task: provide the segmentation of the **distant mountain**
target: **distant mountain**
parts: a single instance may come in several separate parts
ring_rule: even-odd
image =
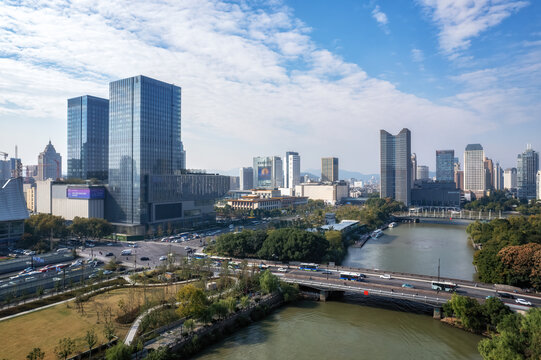
[[[359,172],[351,171],[340,169],[339,170],[339,177],[342,181],[343,180],[354,178],[358,180],[366,181],[371,179],[373,176],[377,181],[381,175],[377,174],[363,174]],[[313,176],[319,178],[321,175],[321,170],[317,169],[308,169],[304,171],[307,173],[314,174],[318,174]]]

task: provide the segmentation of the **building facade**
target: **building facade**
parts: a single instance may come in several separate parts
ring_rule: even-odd
[[[503,190],[504,188],[503,170],[500,165],[497,161],[494,167],[493,188],[495,190]]]
[[[523,153],[518,155],[517,160],[517,198],[531,200],[536,198],[536,180],[537,172],[539,169],[539,156],[537,152],[532,150],[530,146]]]
[[[504,188],[508,190],[515,189],[516,189],[517,185],[517,169],[515,168],[507,168],[509,169],[505,169],[503,177],[504,177]]]
[[[537,195],[536,198],[537,200],[541,200],[541,170],[538,170],[537,174],[536,185],[536,191]]]
[[[253,187],[253,183],[254,177],[253,168],[251,167],[241,167],[239,171],[239,189],[242,190],[251,190]]]
[[[486,190],[490,190],[494,189],[494,162],[490,159],[485,157],[484,162],[485,175],[486,179],[485,180],[485,184]]]
[[[436,150],[436,181],[454,182],[454,150]]]
[[[429,167],[425,165],[419,165],[418,164],[417,169],[416,179],[421,181],[428,180],[429,180]]]
[[[298,153],[290,151],[286,153],[285,160],[284,173],[285,171],[284,180],[284,188],[293,188],[300,183],[300,157]]]
[[[75,98],[68,99],[67,123],[68,135],[68,157],[67,161],[68,169],[68,178],[73,178],[88,179],[95,178],[101,180],[106,180],[108,175],[108,151],[109,117],[109,100],[101,98],[86,95]]]
[[[485,193],[486,188],[486,175],[484,163],[484,159],[485,159],[483,147],[479,144],[470,144],[466,146],[464,156],[464,190],[472,191],[477,194]]]
[[[334,157],[321,158],[322,163],[321,182],[334,182],[339,181],[339,163],[338,158]]]
[[[326,203],[332,205],[339,203],[341,203],[343,199],[349,197],[349,187],[347,183],[343,182],[336,182],[332,184],[312,183],[305,183],[295,186],[295,196],[302,197],[306,197],[312,200],[322,200]]]
[[[253,157],[253,188],[259,188],[270,189],[283,187],[283,168],[282,159],[277,156],[270,157]]]
[[[389,197],[397,201],[403,202],[406,206],[410,206],[410,196],[412,175],[411,152],[411,133],[408,129],[404,128],[395,136],[384,130],[380,130],[380,157],[381,179],[381,187],[380,196],[383,198]]]
[[[37,180],[44,181],[42,180],[51,179],[55,180],[62,177],[62,158],[60,154],[56,152],[54,147],[50,140],[43,152],[39,154],[38,159],[38,173]]]
[[[413,187],[413,185],[417,179],[417,160],[416,155],[414,152],[411,156],[412,176],[411,184]]]
[[[0,247],[9,246],[20,239],[24,232],[24,220],[29,217],[24,195],[23,190],[23,181],[21,177],[0,182]]]

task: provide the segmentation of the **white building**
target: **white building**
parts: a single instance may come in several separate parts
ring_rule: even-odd
[[[512,189],[516,189],[517,185],[517,169],[515,168],[507,168],[509,169],[505,169],[503,177],[504,177],[504,188],[508,190]]]
[[[538,170],[536,180],[536,198],[537,200],[541,200],[541,170]]]
[[[499,162],[496,162],[496,164],[494,167],[494,173],[493,186],[494,190],[503,190],[504,186],[503,170],[499,164]]]
[[[291,152],[286,152],[285,160],[284,173],[285,171],[284,178],[284,188],[288,188],[293,189],[296,185],[300,184],[300,157],[298,153],[289,151]]]
[[[479,144],[467,144],[464,155],[464,189],[478,193],[484,193],[486,189],[486,175],[484,165],[484,161],[485,157],[483,147]]]
[[[251,167],[241,167],[239,173],[239,190],[251,190],[253,187],[253,168]]]
[[[322,200],[329,204],[334,205],[342,201],[342,199],[349,197],[349,187],[347,183],[322,184],[320,183],[303,183],[295,187],[295,196],[306,197],[312,200]]]
[[[270,189],[283,187],[283,179],[284,181],[282,159],[278,156],[274,156],[270,157],[253,157],[253,188],[265,188]]]
[[[429,167],[424,165],[417,165],[417,170],[416,179],[419,180],[428,180],[429,178]]]

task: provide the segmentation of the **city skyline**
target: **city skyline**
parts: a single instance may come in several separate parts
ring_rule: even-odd
[[[383,126],[394,134],[405,126],[413,132],[412,145],[419,162],[435,169],[434,149],[455,149],[457,153],[469,143],[482,143],[487,157],[498,160],[504,168],[516,166],[516,154],[529,142],[535,150],[541,148],[540,140],[533,137],[541,128],[535,117],[540,105],[532,100],[539,97],[540,22],[536,20],[540,4],[533,2],[503,1],[497,6],[488,3],[470,8],[454,5],[456,14],[470,14],[457,25],[449,19],[438,2],[419,1],[412,4],[389,4],[373,2],[360,5],[347,1],[332,5],[317,1],[311,6],[295,1],[275,2],[271,5],[235,4],[216,2],[130,4],[122,9],[106,2],[90,5],[59,3],[13,6],[4,3],[0,12],[3,56],[0,62],[4,82],[0,88],[0,113],[5,131],[0,136],[1,150],[12,154],[16,143],[24,164],[35,164],[37,156],[50,137],[63,157],[65,170],[67,157],[65,99],[87,94],[107,98],[107,82],[142,74],[185,88],[183,134],[188,155],[187,167],[225,170],[249,165],[256,154],[283,154],[292,147],[302,155],[304,169],[318,168],[320,158],[329,154],[340,158],[341,168],[366,173],[378,173],[378,159],[358,155],[372,153],[377,147],[377,130]],[[321,15],[341,13],[343,24]],[[84,34],[92,34],[84,44],[77,40]],[[410,39],[402,46],[392,45],[404,38]],[[407,21],[413,22],[418,30],[413,31]],[[358,134],[374,134],[358,140]],[[197,38],[201,41],[195,47],[192,38]],[[219,158],[211,155],[216,152],[225,155]],[[350,25],[354,31],[344,31]]]

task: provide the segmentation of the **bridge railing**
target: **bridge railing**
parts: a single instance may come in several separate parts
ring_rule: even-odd
[[[499,211],[500,212],[490,211],[482,211],[460,210],[445,208],[428,207],[426,208],[417,208],[414,210],[399,212],[392,214],[396,217],[409,218],[439,218],[471,220],[483,220],[490,221],[490,220],[506,218],[508,215]]]

